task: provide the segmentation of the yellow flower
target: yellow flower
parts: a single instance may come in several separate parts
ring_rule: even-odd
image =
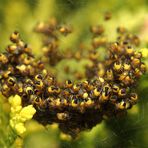
[[[9,102],[11,106],[10,119],[10,125],[17,133],[19,135],[23,134],[26,130],[24,123],[28,120],[32,119],[32,118],[36,111],[34,107],[31,105],[25,106],[27,107],[22,107],[21,102],[22,104],[21,97],[17,95],[9,97]]]

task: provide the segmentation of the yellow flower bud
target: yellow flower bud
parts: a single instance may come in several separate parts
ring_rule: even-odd
[[[20,123],[22,122],[18,123],[15,125],[15,129],[19,135],[23,134],[26,130],[25,125],[24,127],[24,123]]]
[[[22,107],[23,106],[18,106],[14,108],[12,106],[11,109],[11,114],[15,114],[21,111]]]
[[[20,115],[24,120],[30,120],[32,118],[36,111],[32,105],[29,105],[25,107],[21,110]]]
[[[11,105],[11,107],[17,108],[15,107],[20,106],[21,106],[21,97],[18,95],[13,96],[9,97],[9,102]]]

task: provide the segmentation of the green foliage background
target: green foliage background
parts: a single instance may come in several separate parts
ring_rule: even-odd
[[[61,50],[70,47],[74,50],[77,50],[77,45],[82,41],[87,44],[89,41],[88,27],[93,24],[103,23],[102,14],[106,11],[111,11],[113,18],[108,23],[104,23],[107,29],[106,33],[111,40],[115,39],[115,28],[122,25],[128,28],[132,32],[137,33],[140,37],[142,42],[141,47],[148,47],[148,0],[112,0],[108,1],[100,0],[0,0],[0,51],[3,51],[9,42],[9,36],[14,30],[18,30],[21,34],[24,40],[29,43],[32,48],[34,53],[38,56],[42,56],[39,50],[41,46],[41,38],[32,31],[35,25],[39,21],[44,21],[54,16],[60,20],[61,22],[71,24],[74,28],[74,33],[66,38],[62,38],[61,46]],[[24,135],[24,141],[20,138],[18,138],[12,147],[37,148],[60,148],[58,147],[67,148],[79,148],[83,147],[90,148],[96,147],[97,148],[112,148],[110,147],[119,148],[148,148],[148,100],[148,76],[147,74],[142,77],[138,86],[138,92],[140,96],[140,102],[131,110],[130,110],[127,116],[119,120],[115,119],[104,121],[95,127],[90,131],[82,132],[76,140],[71,141],[64,137],[56,127],[57,125],[46,127],[46,129],[34,121],[27,123],[28,132]],[[5,146],[5,138],[8,136],[6,132],[6,126],[8,123],[9,106],[1,96],[0,103],[0,148]],[[68,76],[63,73],[62,64],[56,67],[56,70],[62,73],[62,74],[58,76],[60,80]],[[73,62],[69,62],[73,67],[77,68]],[[145,60],[148,66],[148,59]],[[81,71],[81,66],[77,69]]]

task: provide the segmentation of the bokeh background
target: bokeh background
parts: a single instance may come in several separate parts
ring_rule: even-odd
[[[0,51],[3,51],[9,42],[9,36],[14,30],[18,30],[25,41],[28,42],[37,56],[41,56],[40,50],[41,46],[41,38],[32,30],[38,21],[45,21],[55,16],[60,21],[72,25],[74,28],[74,33],[65,38],[62,38],[61,49],[70,48],[77,50],[77,45],[81,42],[87,43],[89,38],[88,29],[90,25],[103,23],[102,16],[104,12],[109,11],[112,13],[112,18],[109,22],[102,24],[105,26],[107,35],[110,40],[114,40],[116,36],[116,32],[115,30],[117,26],[123,26],[128,28],[132,32],[136,33],[141,38],[141,48],[145,48],[148,47],[148,0],[112,0],[108,1],[100,0],[0,0]],[[17,148],[21,147],[28,148],[84,148],[82,147],[91,148],[147,148],[148,146],[148,75],[145,73],[138,84],[138,88],[137,90],[140,97],[138,104],[129,111],[127,116],[120,119],[113,119],[105,121],[95,127],[90,131],[83,132],[74,140],[60,132],[56,124],[45,127],[34,121],[27,122],[27,132],[24,136],[24,141],[21,137],[17,139],[12,147]],[[5,100],[1,96],[0,103],[0,148],[3,147],[5,135],[6,127],[8,123],[8,114],[7,108],[9,107]],[[57,76],[60,80],[67,77],[67,75],[63,73],[62,64],[54,68],[62,75]],[[69,62],[72,67],[77,67],[73,62]],[[148,66],[148,59],[145,60]],[[73,77],[68,75],[71,79]]]

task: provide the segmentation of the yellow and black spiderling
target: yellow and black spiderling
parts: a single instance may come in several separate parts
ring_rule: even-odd
[[[95,36],[102,35],[104,33],[104,29],[103,25],[99,25],[95,26],[92,26],[91,25],[90,30],[94,35]]]
[[[31,86],[27,86],[25,89],[25,91],[27,94],[28,95],[33,95],[34,93],[34,91],[32,87]]]
[[[89,65],[85,66],[85,71],[84,78],[77,81],[69,80],[62,82],[58,82],[57,80],[46,67],[47,63],[52,67],[62,60],[69,57],[81,60],[82,56],[74,56],[68,53],[63,55],[58,51],[59,45],[59,41],[58,34],[61,33],[67,35],[73,31],[67,26],[58,26],[57,20],[53,20],[48,23],[39,23],[35,30],[37,32],[45,35],[45,39],[43,42],[43,51],[45,56],[48,60],[36,58],[32,52],[31,48],[20,38],[19,32],[15,32],[9,37],[12,44],[7,47],[5,52],[0,54],[0,90],[3,95],[7,97],[17,94],[21,96],[22,100],[24,106],[31,104],[36,108],[36,113],[33,118],[44,125],[55,123],[59,123],[59,128],[64,132],[71,135],[72,137],[76,137],[78,133],[84,130],[90,129],[100,122],[106,117],[110,118],[119,114],[124,113],[138,102],[138,95],[134,91],[138,80],[146,71],[146,67],[142,60],[142,54],[138,52],[134,48],[140,44],[138,37],[129,33],[126,29],[121,27],[117,29],[118,35],[116,42],[109,42],[103,34],[105,29],[102,25],[92,26],[90,30],[93,36],[92,38],[91,49],[87,51],[83,54],[84,51],[80,49],[79,55],[84,55],[84,57],[92,63]],[[100,48],[104,48],[108,51],[105,56],[104,60],[99,60],[100,56],[96,49]],[[109,13],[106,13],[105,19],[107,20],[111,17]]]
[[[10,37],[10,39],[13,43],[17,43],[19,40],[19,32],[16,31],[12,33]]]

